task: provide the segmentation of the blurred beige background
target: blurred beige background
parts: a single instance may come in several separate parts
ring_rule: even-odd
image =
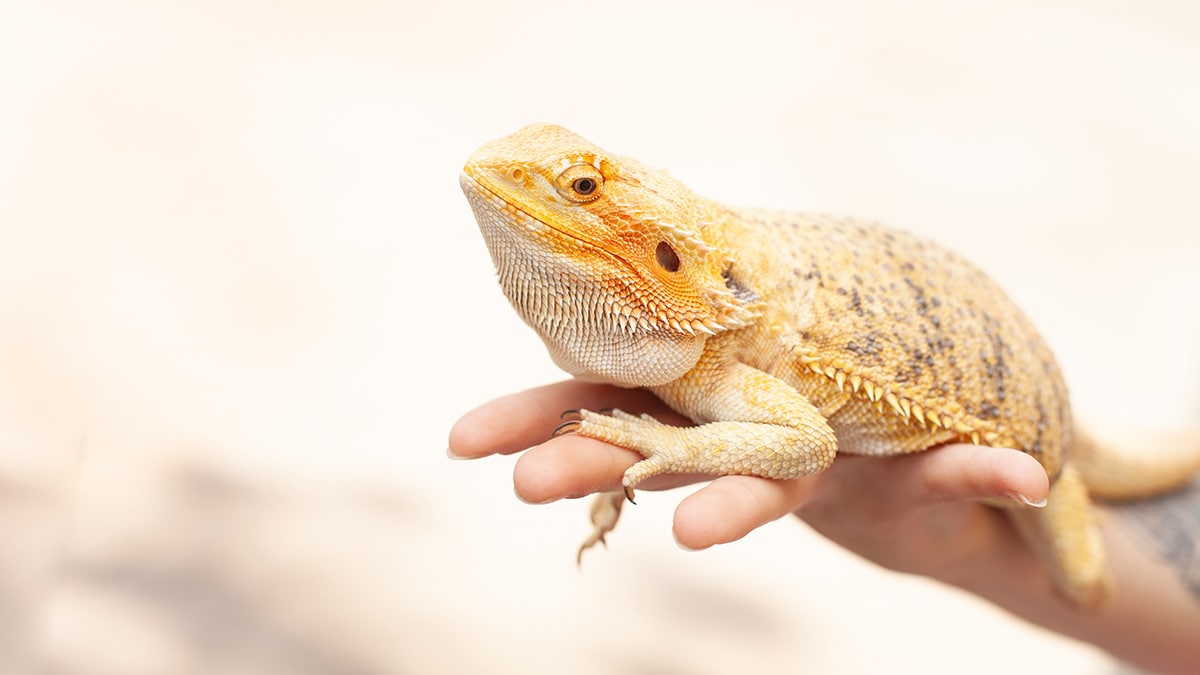
[[[492,396],[559,378],[536,337],[521,325],[501,295],[456,177],[474,147],[535,120],[563,123],[607,147],[669,169],[702,193],[733,203],[833,211],[880,219],[944,241],[995,274],[1036,319],[1060,354],[1082,416],[1119,424],[1178,424],[1200,413],[1200,11],[1193,2],[678,2],[440,3],[424,2],[19,2],[0,0],[0,673],[117,674],[633,673],[641,675],[792,672],[1111,673],[1121,668],[1098,651],[1028,627],[959,593],[863,564],[786,519],[722,549],[692,555],[676,549],[668,530],[677,494],[648,494],[580,574],[571,559],[586,526],[583,502],[527,507],[511,496],[511,458],[459,464],[444,458],[446,432],[458,414]]]

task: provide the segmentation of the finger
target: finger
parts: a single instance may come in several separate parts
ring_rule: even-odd
[[[621,490],[621,478],[627,469],[643,457],[635,451],[611,445],[601,441],[576,435],[566,435],[533,447],[523,454],[514,467],[514,487],[518,497],[526,502],[541,504],[565,498],[575,498],[598,492]],[[711,477],[694,474],[670,474],[653,477],[638,485],[637,490],[661,490],[705,480]]]
[[[675,537],[682,547],[699,549],[740,539],[754,529],[793,511],[804,512],[810,503],[820,510],[856,511],[898,515],[943,502],[1015,497],[1019,493],[1032,503],[1045,499],[1049,484],[1042,466],[1027,454],[1008,449],[956,444],[921,453],[888,458],[842,456],[823,475],[787,481],[773,481],[754,477],[734,476],[721,477],[683,501],[675,513]]]
[[[931,504],[942,502],[1005,498],[1017,500],[1022,496],[1026,502],[1042,502],[1049,492],[1049,481],[1044,469],[1031,455],[1010,449],[962,444],[955,444],[911,456],[913,466],[904,472],[897,488],[898,501],[916,504]]]
[[[667,410],[663,403],[646,391],[586,383],[575,380],[567,380],[495,399],[467,413],[453,427],[449,436],[449,454],[456,458],[476,458],[493,454],[512,454],[547,440],[564,410],[570,408],[598,409],[612,407],[656,414]]]
[[[812,477],[784,481],[745,476],[725,476],[719,478],[682,501],[675,511],[674,522],[674,534],[678,543],[684,548],[697,550],[739,539],[758,527],[797,509],[808,499],[815,489],[816,479]]]
[[[813,508],[835,507],[848,494],[859,495],[858,508],[880,515],[900,515],[919,508],[947,502],[989,499],[1008,499],[1035,503],[1045,499],[1049,489],[1049,481],[1043,468],[1032,456],[1012,449],[960,444],[951,444],[923,452],[885,458],[839,457],[830,470],[819,497],[809,501]]]

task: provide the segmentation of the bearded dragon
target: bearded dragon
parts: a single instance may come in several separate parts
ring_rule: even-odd
[[[1100,605],[1109,589],[1104,550],[1089,498],[1089,485],[1108,496],[1125,497],[1169,490],[1188,481],[1196,460],[1139,464],[1135,472],[1085,461],[1103,453],[1074,426],[1066,385],[1051,351],[1030,321],[994,282],[962,258],[928,241],[881,225],[848,218],[729,207],[697,195],[666,173],[613,154],[561,127],[535,124],[480,148],[466,163],[460,180],[496,268],[502,289],[524,321],[540,335],[557,366],[584,380],[648,389],[697,426],[671,427],[646,415],[580,410],[561,429],[635,450],[644,456],[622,476],[625,498],[645,479],[661,473],[744,474],[783,480],[826,470],[839,452],[879,456],[921,451],[945,443],[964,442],[1017,449],[1036,457],[1053,482],[1046,504],[1001,503],[1046,566],[1059,593],[1077,607]],[[614,527],[621,502],[619,494],[597,496],[589,547]]]

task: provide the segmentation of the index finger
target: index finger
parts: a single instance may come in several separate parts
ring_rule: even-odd
[[[455,458],[472,459],[494,454],[510,454],[521,451],[548,440],[565,410],[583,408],[591,409],[618,408],[633,412],[663,413],[669,411],[664,403],[645,390],[620,388],[615,386],[567,380],[508,395],[489,402],[467,413],[454,424],[449,436],[449,455]]]

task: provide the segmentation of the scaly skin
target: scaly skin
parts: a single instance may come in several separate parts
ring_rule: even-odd
[[[784,480],[827,469],[837,452],[883,455],[920,451],[946,442],[969,442],[1021,449],[1035,457],[1055,481],[1045,509],[1006,503],[1014,520],[1048,567],[1062,596],[1078,606],[1095,607],[1107,593],[1104,555],[1084,484],[1068,460],[1074,432],[1065,384],[1049,349],[1024,315],[991,280],[959,257],[913,235],[850,219],[730,208],[698,196],[667,174],[611,154],[559,126],[535,125],[480,148],[467,163],[461,180],[496,266],[502,287],[522,318],[541,335],[557,365],[583,379],[649,389],[699,426],[680,428],[613,410],[611,416],[583,410],[567,430],[636,450],[646,457],[623,476],[626,494],[649,476],[670,472],[754,475]],[[616,522],[620,501],[603,494],[587,546],[601,540]]]

